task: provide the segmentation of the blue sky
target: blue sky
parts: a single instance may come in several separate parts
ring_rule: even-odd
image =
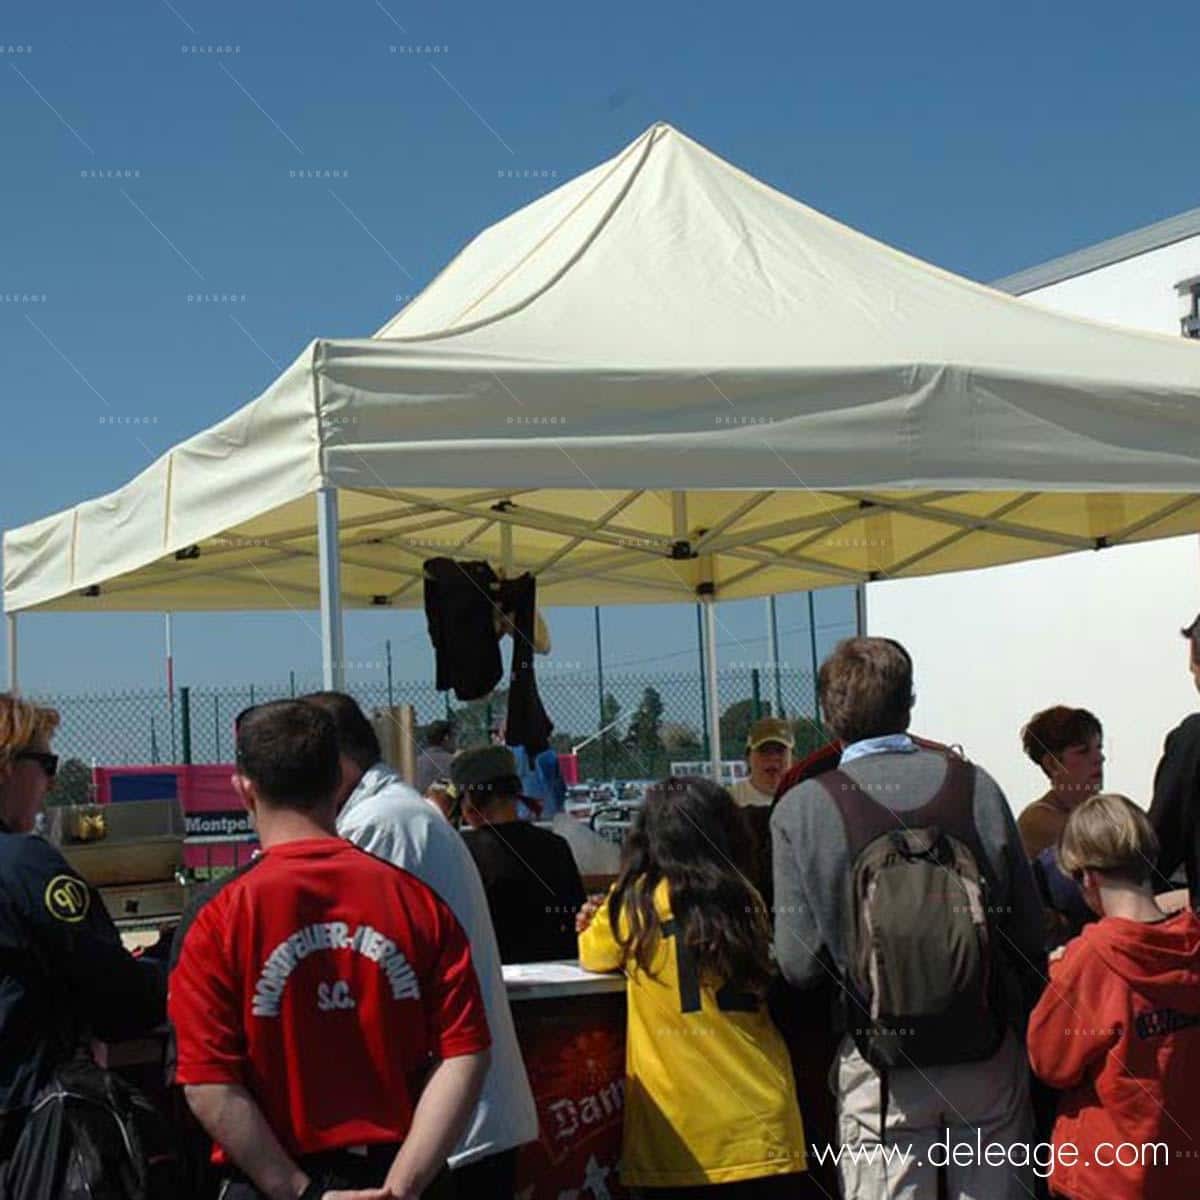
[[[360,335],[375,330],[476,231],[622,147],[656,119],[668,120],[750,172],[853,226],[945,267],[984,281],[1200,204],[1200,163],[1195,146],[1197,12],[1192,6],[1129,3],[844,5],[659,4],[452,6],[367,0],[241,4],[176,0],[115,5],[8,2],[0,16],[0,348],[7,385],[0,450],[0,526],[15,526],[121,484],[160,452],[255,396],[312,336]],[[161,617],[36,616],[24,619],[22,676],[29,689],[66,691],[153,684],[160,677]],[[180,680],[205,683],[277,679],[316,671],[318,646],[294,614],[178,617],[176,647]],[[651,659],[676,669],[694,644],[691,612],[637,609],[606,615],[606,657],[615,663]],[[398,677],[426,678],[431,665],[417,613],[352,615],[347,657],[378,660],[385,637],[394,641]],[[743,661],[765,651],[761,602],[722,606],[722,652]],[[553,613],[559,653],[578,660],[591,654],[590,612]],[[805,600],[781,599],[782,658],[808,656]],[[827,594],[817,609],[823,644],[845,630],[847,597]]]

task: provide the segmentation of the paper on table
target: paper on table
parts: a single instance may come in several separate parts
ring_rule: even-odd
[[[596,974],[582,969],[576,960],[556,960],[522,964],[506,964],[502,967],[504,980],[508,983],[523,983],[578,982],[596,978]]]

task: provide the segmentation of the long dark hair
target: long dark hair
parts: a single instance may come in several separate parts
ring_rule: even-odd
[[[653,897],[659,882],[667,881],[676,933],[695,958],[701,980],[714,988],[730,982],[742,991],[762,996],[773,973],[770,952],[770,923],[763,900],[748,878],[751,854],[748,832],[737,807],[726,789],[699,777],[672,777],[647,789],[645,800],[627,840],[621,871],[609,900],[609,919],[626,962],[632,961],[649,974],[662,932]]]

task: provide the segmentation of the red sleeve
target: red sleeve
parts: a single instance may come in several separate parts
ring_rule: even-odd
[[[246,1056],[240,999],[233,983],[229,947],[220,934],[219,912],[211,902],[197,916],[185,936],[177,962],[170,975],[168,989],[168,1012],[176,1043],[175,1083],[181,1084],[244,1083],[243,1068]]]
[[[435,935],[432,947],[431,966],[424,984],[428,1043],[435,1056],[443,1059],[477,1053],[492,1044],[485,1009],[466,934],[448,906],[435,896],[431,925]]]
[[[1078,1086],[1087,1075],[1098,1069],[1099,1063],[1120,1038],[1120,1018],[1114,1016],[1107,992],[1105,973],[1088,970],[1096,956],[1088,947],[1076,940],[1059,960],[1050,963],[1048,984],[1030,1017],[1027,1034],[1027,1048],[1033,1072],[1052,1088],[1065,1089]]]

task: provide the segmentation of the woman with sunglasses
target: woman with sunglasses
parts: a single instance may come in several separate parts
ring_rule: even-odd
[[[59,722],[58,712],[0,692],[0,1168],[13,1155],[33,1100],[89,1032],[110,1039],[133,1036],[151,1029],[165,1019],[165,982],[158,964],[136,960],[125,950],[101,900],[52,845],[31,834],[58,766],[49,742]]]

